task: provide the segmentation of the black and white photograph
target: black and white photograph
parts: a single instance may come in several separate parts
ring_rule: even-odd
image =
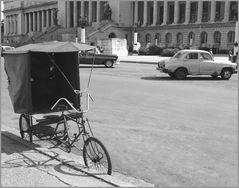
[[[239,187],[238,151],[239,147],[238,128],[238,102],[239,0],[58,0],[54,1],[40,0],[0,0],[1,14],[1,171],[1,187],[160,187],[164,188],[189,187]]]

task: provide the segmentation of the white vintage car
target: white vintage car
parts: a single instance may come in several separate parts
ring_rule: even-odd
[[[236,72],[236,63],[232,63],[228,61],[226,62],[220,62],[214,61],[214,60],[213,56],[209,52],[202,50],[182,50],[178,52],[173,56],[173,57],[167,60],[165,60],[159,61],[156,69],[162,72],[167,73],[172,77],[178,79],[185,79],[187,75],[210,75],[215,78],[220,75],[223,79],[227,80],[230,79],[231,75]]]

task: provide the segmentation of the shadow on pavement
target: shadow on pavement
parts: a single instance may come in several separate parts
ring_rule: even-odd
[[[2,131],[1,136],[1,149],[2,153],[6,153],[8,155],[15,153],[20,153],[31,150],[35,148],[40,146],[40,145],[25,141],[26,140],[23,140],[19,137],[14,134],[11,133],[6,131]],[[26,142],[27,144],[27,146],[21,143],[22,142]]]
[[[157,81],[155,80],[164,81],[226,81],[222,79],[220,77],[216,78],[208,77],[186,77],[186,79],[182,80],[178,80],[170,77],[166,77],[152,76],[144,76],[146,77],[141,77],[141,79],[146,80],[153,80]]]
[[[99,69],[97,68],[102,69],[102,68],[105,69],[111,69],[109,68],[108,68],[103,65],[93,65],[93,68],[95,68]],[[92,68],[92,65],[80,65],[80,68]],[[113,66],[112,68],[114,68]]]

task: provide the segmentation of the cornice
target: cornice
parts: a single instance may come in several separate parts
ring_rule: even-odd
[[[15,8],[5,10],[1,11],[4,13],[7,13],[16,11],[27,10],[35,8],[37,8],[45,6],[53,5],[57,5],[57,1],[50,1],[52,2],[48,2],[40,4],[33,5],[25,7],[23,6]]]

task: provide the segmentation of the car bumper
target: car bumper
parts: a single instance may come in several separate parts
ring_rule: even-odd
[[[163,68],[156,67],[156,71],[157,70],[164,73],[172,73],[170,70]]]

